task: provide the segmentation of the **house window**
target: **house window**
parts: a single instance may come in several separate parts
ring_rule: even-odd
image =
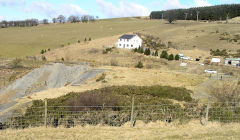
[[[122,39],[119,40],[122,41]]]
[[[121,46],[121,44],[118,45]]]
[[[127,47],[129,47],[129,44],[127,44]]]
[[[133,47],[133,45],[130,46]]]
[[[127,39],[127,42],[129,42],[129,39]]]

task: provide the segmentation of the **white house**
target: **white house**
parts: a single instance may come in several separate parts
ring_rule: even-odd
[[[119,38],[117,43],[116,44],[117,48],[135,49],[136,48],[142,47],[142,39],[137,35],[124,35]]]
[[[226,58],[225,61],[225,65],[239,66],[240,66],[240,58]]]
[[[221,63],[221,59],[219,58],[212,58],[211,62],[214,63]]]

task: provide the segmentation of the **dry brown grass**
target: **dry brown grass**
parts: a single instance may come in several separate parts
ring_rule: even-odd
[[[74,128],[69,128],[69,129],[61,127],[59,128],[46,128],[42,127],[36,128],[29,128],[22,130],[11,130],[11,129],[0,131],[0,139],[5,140],[16,140],[14,139],[23,140],[34,139],[43,140],[47,140],[60,139],[64,140],[66,139],[71,140],[90,139],[98,140],[115,139],[119,139],[124,140],[122,139],[143,140],[159,140],[157,139],[166,140],[178,139],[205,140],[217,140],[221,139],[228,140],[235,140],[240,139],[240,135],[239,133],[240,129],[239,124],[230,124],[210,123],[206,126],[202,126],[198,121],[193,121],[187,124],[182,125],[171,123],[173,124],[169,124],[162,122],[158,122],[146,124],[137,120],[136,127],[132,128],[130,126],[130,122],[121,127],[97,126],[87,126],[83,127],[79,126]]]

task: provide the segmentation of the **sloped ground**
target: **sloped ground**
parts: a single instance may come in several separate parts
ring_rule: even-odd
[[[10,130],[12,129],[0,131],[0,139],[9,140],[16,140],[14,139],[22,140],[29,139],[50,140],[54,139],[59,140],[66,140],[64,139],[73,140],[87,139],[100,140],[113,139],[122,140],[126,139],[127,140],[131,140],[135,139],[140,140],[193,140],[217,140],[221,139],[226,140],[236,140],[240,139],[239,129],[240,130],[239,124],[235,123],[236,124],[225,124],[215,123],[209,122],[207,126],[204,126],[199,123],[199,121],[193,121],[187,124],[182,125],[178,124],[172,124],[174,123],[169,124],[164,122],[158,122],[146,124],[142,122],[137,121],[136,126],[133,128],[130,127],[130,122],[121,127],[97,126],[87,126],[83,127],[79,126],[74,128],[47,128],[43,127],[37,128],[30,128],[22,130]]]
[[[9,111],[10,108],[17,104],[17,100],[31,95],[36,92],[38,92],[52,88],[58,88],[63,87],[67,85],[80,85],[85,81],[90,78],[94,77],[99,73],[103,71],[104,70],[92,70],[89,66],[82,64],[71,65],[69,66],[59,63],[54,63],[50,64],[47,64],[28,73],[28,74],[17,80],[12,84],[7,87],[0,89],[0,115],[5,113]],[[53,93],[48,93],[51,94],[55,94]],[[9,115],[12,113],[8,114]]]

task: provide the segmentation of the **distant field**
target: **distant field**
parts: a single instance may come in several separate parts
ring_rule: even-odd
[[[120,35],[129,32],[139,32],[156,36],[160,38],[163,42],[172,42],[176,48],[185,49],[191,49],[195,48],[209,51],[211,49],[218,48],[222,49],[224,48],[228,49],[235,50],[240,47],[240,38],[238,38],[237,42],[228,42],[225,40],[219,40],[221,34],[227,32],[231,36],[227,38],[233,39],[235,35],[239,33],[240,29],[238,24],[228,24],[206,23],[198,23],[190,21],[178,21],[173,24],[166,24],[166,21],[156,20],[152,20],[129,18],[121,18],[115,19],[102,20],[92,23],[60,24],[40,25],[36,27],[10,28],[0,29],[0,56],[9,57],[17,57],[32,56],[40,53],[41,50],[50,48],[52,50],[56,48],[60,48],[62,45],[67,46],[68,44],[77,43],[77,39],[83,42],[85,38],[89,39],[90,36],[92,40],[103,38],[115,35]]]
[[[82,23],[70,24],[68,23],[64,24],[60,24],[40,25],[36,27],[11,28],[0,29],[0,56],[9,57],[15,57],[32,56],[40,53],[41,50],[50,48],[51,50],[57,48],[61,47],[61,45],[68,45],[68,43],[77,43],[77,40],[84,41],[85,37],[87,38],[91,37],[91,39],[95,39],[109,36],[116,35],[143,29],[156,26],[161,22],[157,21],[153,21],[136,19],[128,18],[124,18],[120,19],[114,19],[104,20],[98,21],[94,23]]]
[[[12,129],[0,131],[0,139],[5,140],[16,140],[14,139],[22,140],[31,139],[46,140],[50,140],[54,139],[63,140],[67,139],[70,140],[79,140],[81,139],[98,140],[114,139],[119,140],[131,139],[144,140],[160,140],[158,139],[165,140],[220,140],[218,139],[227,140],[236,140],[240,139],[239,129],[239,124],[229,124],[209,123],[205,126],[200,125],[199,121],[194,122],[190,122],[189,124],[182,125],[176,124],[167,124],[163,122],[160,122],[145,124],[141,122],[137,122],[134,128],[129,127],[129,123],[124,126],[120,127],[96,126],[87,126],[83,127],[79,126],[74,128],[46,128],[42,127],[38,128],[29,128],[22,130],[10,130]]]

